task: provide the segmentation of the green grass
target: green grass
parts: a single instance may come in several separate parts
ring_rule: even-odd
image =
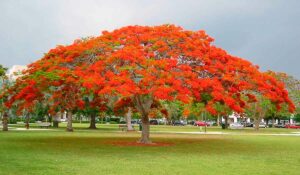
[[[89,126],[86,124],[74,124],[75,132],[71,133],[65,132],[63,128],[47,131],[20,131],[12,130],[8,132],[0,132],[0,174],[11,174],[15,175],[22,174],[103,174],[126,174],[130,175],[139,174],[157,174],[161,175],[166,174],[189,174],[193,175],[197,174],[210,175],[244,175],[248,174],[263,175],[280,175],[284,174],[293,175],[299,175],[300,155],[300,136],[275,136],[253,135],[254,131],[249,129],[241,131],[226,131],[224,132],[243,133],[248,133],[245,135],[202,135],[180,134],[152,133],[151,137],[154,142],[170,143],[170,146],[120,146],[112,144],[114,142],[135,142],[139,137],[140,133],[136,132],[118,132],[117,125],[98,125],[99,129],[91,131],[83,128]],[[154,131],[191,131],[189,132],[199,131],[198,127],[178,127],[154,126],[150,129]],[[260,131],[260,133],[278,133],[299,132],[299,130],[275,129],[268,128]],[[210,128],[209,131],[223,131],[217,128]]]

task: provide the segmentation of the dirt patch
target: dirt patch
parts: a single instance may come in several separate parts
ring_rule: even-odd
[[[174,143],[160,142],[154,142],[150,144],[138,143],[139,142],[129,141],[113,141],[111,142],[106,142],[106,144],[108,144],[116,146],[123,146],[125,147],[130,146],[145,147],[163,147],[176,145]]]

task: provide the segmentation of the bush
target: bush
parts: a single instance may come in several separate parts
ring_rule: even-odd
[[[108,122],[112,123],[113,122],[120,123],[120,118],[110,118],[110,121]]]
[[[271,128],[272,128],[272,124],[268,124],[268,127]]]
[[[35,123],[37,120],[34,118],[30,118],[29,124],[30,123]]]
[[[108,122],[111,124],[119,124],[119,122],[113,121]]]
[[[8,123],[11,124],[16,124],[17,122],[17,118],[9,118],[9,119]]]
[[[300,114],[296,114],[294,117],[294,119],[296,122],[300,122]]]

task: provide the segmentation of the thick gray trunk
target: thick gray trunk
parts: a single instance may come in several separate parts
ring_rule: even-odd
[[[8,116],[7,112],[4,112],[2,120],[2,124],[3,126],[2,130],[4,131],[8,131]]]
[[[255,130],[256,131],[260,130],[259,129],[259,126],[260,120],[256,118],[254,118]]]
[[[144,115],[146,116],[142,116],[142,132],[141,139],[138,141],[141,143],[148,144],[152,143],[150,139],[150,124],[149,120],[148,115]]]
[[[132,115],[132,111],[131,107],[128,107],[128,110],[126,114],[127,129],[127,131],[133,131],[134,130],[131,123]]]
[[[153,105],[153,101],[152,97],[146,96],[140,96],[138,95],[134,97],[134,102],[137,108],[141,115],[142,127],[142,133],[141,138],[139,141],[140,143],[149,144],[151,143],[150,136],[150,124],[148,115],[150,111],[151,107],[152,103]]]
[[[90,115],[91,121],[90,119],[90,124],[89,129],[97,129],[96,124],[96,115],[97,114],[93,113]]]
[[[69,132],[73,132],[72,121],[72,112],[68,111],[67,114],[67,126],[66,131]]]

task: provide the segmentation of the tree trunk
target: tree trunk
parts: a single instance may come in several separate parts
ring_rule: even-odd
[[[2,130],[4,131],[8,131],[8,116],[7,112],[4,112],[2,120],[2,124],[3,126]]]
[[[150,124],[148,115],[150,111],[151,107],[152,103],[153,105],[153,101],[152,97],[146,96],[142,96],[138,95],[133,98],[135,99],[133,99],[136,106],[141,115],[142,128],[142,132],[141,139],[138,141],[141,143],[148,144],[152,143],[150,139]]]
[[[228,129],[228,116],[226,116],[228,115],[224,116],[225,122],[225,129]]]
[[[54,128],[58,128],[59,126],[59,118],[60,116],[58,114],[58,113],[54,116],[52,116],[53,118],[52,122],[53,120],[53,126]]]
[[[26,114],[25,123],[25,128],[28,129],[29,129],[29,125],[30,119],[29,113]]]
[[[217,118],[217,126],[220,126],[220,115],[218,115]]]
[[[96,115],[93,111],[90,116],[90,120],[91,118],[90,123],[89,129],[97,129],[96,124]]]
[[[256,118],[254,118],[255,130],[256,131],[260,130],[259,129],[259,126],[260,120]]]
[[[69,132],[73,132],[72,121],[72,112],[68,111],[67,114],[67,126],[66,131]]]
[[[141,138],[139,142],[141,143],[148,144],[152,143],[150,139],[150,124],[148,115],[142,115],[141,122],[142,120],[142,133]]]
[[[272,118],[272,128],[276,127],[275,126],[275,120],[273,116]]]
[[[127,129],[127,131],[133,131],[134,130],[131,123],[132,114],[132,110],[131,107],[128,107],[128,110],[126,114]]]

